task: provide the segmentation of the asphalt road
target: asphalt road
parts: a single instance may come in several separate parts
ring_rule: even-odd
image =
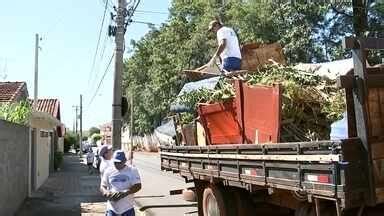
[[[134,165],[138,167],[142,181],[142,190],[135,194],[135,200],[139,210],[140,208],[153,207],[145,210],[146,216],[152,215],[155,216],[197,216],[197,207],[185,207],[194,203],[184,201],[180,195],[169,195],[169,190],[182,189],[192,186],[191,184],[186,184],[183,178],[170,172],[164,172],[160,170],[160,158],[158,153],[134,152]]]

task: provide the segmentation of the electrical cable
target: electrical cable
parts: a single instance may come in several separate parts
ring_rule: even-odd
[[[166,12],[155,11],[145,10],[138,10],[135,12],[142,13],[148,13],[157,14],[161,14],[168,15],[168,13]]]
[[[89,108],[97,94],[102,84],[107,73],[108,72],[112,61],[115,53],[114,52],[110,59],[107,66],[101,79],[94,93],[94,94],[91,99],[87,107],[88,108]]]
[[[89,72],[88,86],[90,85],[91,77],[92,79],[92,74],[94,70],[96,61],[96,57],[98,52],[102,31],[104,24],[106,13],[108,6],[108,0],[105,1],[105,6],[102,20],[100,28],[99,33],[98,39],[95,52],[93,59],[93,60],[90,73]]]

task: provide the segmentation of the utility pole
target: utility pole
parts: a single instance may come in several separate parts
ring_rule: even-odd
[[[30,152],[28,160],[29,171],[28,176],[28,182],[29,180],[28,189],[28,195],[31,196],[35,186],[34,182],[36,182],[32,179],[36,172],[36,171],[34,167],[36,167],[36,163],[35,152],[36,147],[31,145],[36,145],[37,143],[38,130],[39,129],[35,128],[32,130],[34,135],[34,140],[31,142],[29,142],[29,152]],[[34,95],[33,110],[36,111],[38,107],[38,64],[39,44],[39,39],[40,39],[38,34],[36,34],[35,37],[35,55],[34,76]]]
[[[121,149],[121,134],[122,120],[121,111],[122,89],[122,84],[123,62],[124,44],[125,24],[126,0],[117,0],[118,8],[117,6],[116,26],[117,24],[115,40],[116,45],[115,52],[115,60],[114,83],[113,92],[112,117],[112,139],[113,149]]]
[[[33,107],[35,111],[37,109],[38,97],[38,63],[39,45],[39,36],[37,33],[35,36],[35,67],[34,72],[35,70],[34,77],[34,102]]]
[[[80,145],[80,150],[81,156],[83,152],[82,137],[82,94],[80,94],[80,117],[79,115],[80,121],[80,137],[79,142],[80,140],[79,147]]]
[[[73,123],[73,130],[71,131],[75,132],[75,124],[76,118],[74,118]]]
[[[78,136],[77,137],[78,131],[78,112],[79,106],[75,105],[72,107],[75,108],[75,124],[74,122],[75,126],[74,131],[76,135],[77,138]]]
[[[134,110],[133,102],[134,92],[133,89],[131,94],[130,101],[130,109],[131,113],[130,114],[130,149],[131,165],[133,162],[133,134],[134,120],[133,116],[134,112],[133,108]]]

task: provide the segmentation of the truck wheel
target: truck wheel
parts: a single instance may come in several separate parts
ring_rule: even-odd
[[[228,216],[226,210],[222,192],[216,187],[214,186],[209,186],[205,188],[203,195],[203,210],[204,216]]]
[[[308,203],[303,203],[302,205],[298,207],[295,212],[295,216],[316,216],[316,211],[314,205],[312,205]],[[336,214],[333,208],[332,208],[333,206],[326,205],[322,205],[321,204],[320,209],[321,216],[335,216]]]
[[[307,203],[301,205],[296,209],[295,214],[295,216],[315,216],[316,214],[315,210],[313,206],[314,205],[311,205]]]

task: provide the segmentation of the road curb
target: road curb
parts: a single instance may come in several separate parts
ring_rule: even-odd
[[[135,212],[136,212],[138,216],[153,216],[153,213],[149,211],[145,210],[140,210],[143,206],[136,201],[135,202]]]
[[[141,210],[137,207],[134,208],[137,215],[138,216],[150,216],[148,215],[147,215],[146,211],[139,211]]]

